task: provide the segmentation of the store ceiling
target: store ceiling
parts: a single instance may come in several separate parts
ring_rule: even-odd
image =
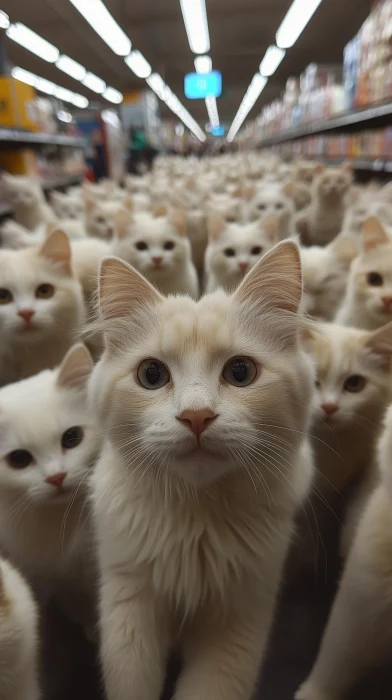
[[[247,88],[268,46],[274,42],[276,32],[290,5],[292,0],[206,0],[210,34],[213,67],[223,73],[224,93],[217,103],[222,123],[231,123]],[[141,50],[155,71],[159,72],[201,126],[206,122],[206,109],[204,101],[189,101],[183,96],[183,75],[194,70],[193,59],[186,36],[179,0],[105,0],[108,8],[132,41],[133,48]],[[124,92],[142,88],[146,84],[130,71],[121,58],[115,55],[99,37],[68,0],[0,0],[0,8],[9,14],[11,21],[20,21],[52,43],[63,53],[68,55],[105,80],[107,84]],[[294,47],[289,50],[283,62],[268,84],[251,115],[257,114],[262,106],[278,96],[284,88],[287,77],[298,75],[311,62],[342,62],[343,47],[357,32],[370,11],[372,0],[324,0]],[[7,39],[6,43],[7,55],[11,62],[92,99],[94,94],[49,64]]]

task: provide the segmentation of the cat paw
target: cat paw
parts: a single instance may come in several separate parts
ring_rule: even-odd
[[[338,698],[332,696],[316,686],[314,682],[308,681],[301,686],[294,696],[296,700],[338,700]]]

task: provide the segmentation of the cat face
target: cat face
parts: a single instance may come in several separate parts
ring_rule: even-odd
[[[115,448],[120,450],[130,470],[134,459],[163,478],[176,479],[197,485],[207,484],[233,471],[248,468],[273,473],[280,459],[280,451],[301,444],[301,432],[306,424],[314,378],[310,361],[302,352],[297,341],[297,332],[304,319],[297,313],[301,295],[301,281],[299,255],[295,242],[286,242],[271,250],[253,269],[231,298],[220,291],[195,302],[185,297],[164,298],[133,269],[116,259],[105,260],[101,269],[100,306],[107,345],[105,354],[95,371],[90,385],[91,401]],[[133,456],[129,448],[134,440],[138,447]],[[269,446],[274,445],[273,459]]]
[[[224,219],[227,224],[240,223],[243,221],[243,203],[240,198],[226,195],[228,194],[214,194],[208,201],[206,207],[207,214],[211,216],[217,215]]]
[[[115,229],[115,219],[117,215],[123,208],[123,202],[107,201],[109,202],[102,201],[98,202],[88,197],[85,201],[85,224],[88,235],[105,240],[112,240]]]
[[[19,176],[13,176],[6,174],[8,175],[3,175],[3,180],[6,190],[8,199],[12,207],[16,208],[27,208],[32,206],[38,202],[41,194],[38,186],[36,182],[30,178]]]
[[[320,327],[320,334],[311,332],[310,347],[315,361],[317,374],[316,391],[313,402],[313,416],[314,424],[327,430],[344,428],[353,423],[358,429],[366,431],[367,421],[379,413],[387,400],[391,390],[390,369],[390,359],[392,352],[392,324],[388,324],[376,332],[363,331],[334,324],[325,324]]]
[[[83,320],[83,307],[82,292],[79,284],[73,276],[71,268],[71,249],[65,233],[58,231],[50,236],[40,249],[30,248],[22,250],[0,250],[0,328],[3,342],[10,341],[26,345],[43,341],[48,333],[68,331]]]
[[[323,199],[337,199],[342,200],[346,195],[352,183],[352,172],[344,166],[340,168],[328,168],[317,177],[314,182],[314,190],[316,194]]]
[[[91,420],[91,415],[87,407],[86,383],[94,365],[87,350],[83,345],[77,345],[69,351],[60,368],[52,371],[46,370],[30,378],[7,386],[0,390],[0,490],[3,498],[9,495],[28,499],[32,503],[51,501],[55,502],[69,500],[86,478],[98,454],[99,438]]]
[[[145,276],[157,278],[174,273],[176,269],[186,261],[191,259],[191,250],[189,241],[186,235],[186,219],[180,212],[174,212],[167,216],[152,216],[148,214],[135,214],[133,220],[124,216],[122,221],[117,220],[116,236],[113,249],[114,254],[130,263]]]
[[[294,205],[292,199],[286,194],[289,190],[288,185],[272,184],[260,186],[249,205],[248,214],[249,220],[253,221],[259,218],[264,219],[268,216],[274,215],[278,218],[281,238],[287,234],[287,230],[294,215]]]
[[[84,207],[81,198],[78,196],[73,196],[53,191],[50,196],[50,200],[56,215],[60,219],[82,219],[84,214]]]

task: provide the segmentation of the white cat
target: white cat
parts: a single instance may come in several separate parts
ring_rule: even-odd
[[[124,209],[130,210],[131,206],[131,200],[115,201],[96,200],[90,197],[85,197],[85,227],[88,235],[105,240],[109,241],[113,238],[115,230],[115,220],[118,213]]]
[[[44,371],[28,379],[3,387],[0,391],[0,546],[26,575],[39,594],[54,596],[73,620],[84,625],[90,635],[94,617],[93,545],[89,525],[89,508],[86,502],[87,478],[100,449],[100,438],[87,407],[86,384],[94,366],[86,347],[80,344],[69,350],[59,369]]]
[[[65,219],[67,220],[72,219],[81,220],[84,216],[84,207],[81,195],[74,195],[66,193],[66,194],[56,191],[52,191],[50,195],[50,201],[57,218],[61,220]]]
[[[6,194],[14,213],[15,221],[30,230],[34,230],[42,223],[55,220],[55,216],[53,211],[47,204],[41,188],[38,182],[32,178],[21,176],[13,176],[5,172],[2,177],[5,186]]]
[[[114,254],[131,264],[164,294],[187,294],[196,299],[199,294],[197,273],[191,258],[191,249],[187,234],[186,216],[181,212],[174,210],[169,215],[157,216],[138,213],[132,219],[127,212],[121,212],[116,218],[116,231],[112,249]]]
[[[182,297],[164,299],[137,271],[113,257],[103,261],[100,280],[100,311],[107,349],[91,376],[90,401],[106,443],[93,477],[93,497],[101,573],[101,623],[102,659],[108,700],[156,700],[161,695],[168,649],[179,645],[185,661],[177,686],[176,700],[250,700],[269,633],[282,569],[293,528],[293,515],[307,491],[312,472],[310,449],[303,436],[307,433],[314,374],[311,362],[300,348],[297,336],[305,321],[298,311],[301,299],[301,276],[299,250],[293,241],[276,246],[252,269],[231,298],[221,290],[198,301]]]
[[[72,271],[71,250],[68,239],[62,231],[55,231],[40,248],[29,248],[17,251],[7,250],[0,250],[0,328],[2,340],[0,350],[0,386],[32,375],[45,368],[54,368],[60,361],[77,336],[84,321],[84,307],[82,290]]]
[[[279,223],[279,234],[280,240],[291,236],[294,232],[294,218],[295,210],[292,197],[293,191],[291,183],[287,183],[283,185],[279,183],[265,183],[261,182],[257,187],[252,187],[246,195],[251,198],[246,208],[246,220],[254,221],[260,218],[264,219],[271,214],[277,216]]]
[[[363,513],[351,552],[348,559],[316,662],[308,679],[296,694],[296,700],[346,700],[348,693],[367,671],[389,661],[392,644],[392,568],[392,524],[391,520],[392,498],[392,407],[387,412],[385,428],[379,447],[379,462],[381,467],[382,481],[371,497]]]
[[[5,559],[0,558],[0,692],[1,700],[39,700],[40,696],[38,681],[38,612],[31,592],[27,584],[18,571]]]
[[[263,254],[279,241],[279,223],[276,215],[272,215],[266,219],[246,224],[227,224],[221,217],[210,217],[208,222],[209,234],[209,244],[207,248],[205,261],[206,283],[206,289],[207,293],[213,292],[220,287],[226,291],[233,291],[243,279],[246,273],[253,267]]]

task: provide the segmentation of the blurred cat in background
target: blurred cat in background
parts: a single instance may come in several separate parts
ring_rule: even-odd
[[[352,184],[352,171],[350,166],[344,165],[338,168],[327,168],[314,179],[312,187],[312,201],[309,207],[298,215],[296,222],[297,230],[304,244],[309,245],[313,244],[324,245],[329,243],[342,231],[346,208],[346,198]]]
[[[132,206],[132,202],[131,198],[120,201],[98,201],[91,197],[85,197],[85,226],[87,235],[109,241],[113,238],[115,230],[115,220],[118,213],[124,208],[130,211]]]
[[[83,219],[84,215],[84,204],[81,195],[64,194],[57,191],[52,191],[50,195],[50,201],[56,216],[59,220],[68,219]]]
[[[292,183],[287,183],[283,185],[279,183],[274,183],[266,184],[260,183],[259,186],[251,188],[247,191],[246,196],[250,198],[245,210],[246,220],[253,221],[260,219],[264,219],[272,214],[277,217],[279,224],[279,241],[292,235],[295,231],[294,222],[294,218],[295,210],[292,197],[293,192]]]
[[[29,230],[34,230],[42,223],[52,221],[56,218],[53,211],[46,202],[43,192],[38,181],[28,177],[22,176],[14,176],[3,172],[2,179],[5,187],[8,200],[13,210],[15,221]]]

